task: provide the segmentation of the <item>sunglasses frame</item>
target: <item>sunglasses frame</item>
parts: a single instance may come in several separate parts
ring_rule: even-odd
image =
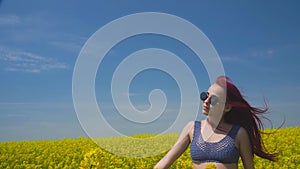
[[[217,96],[213,95],[212,94],[209,98],[209,92],[203,92],[200,94],[200,98],[203,102],[208,99],[209,99],[208,102],[209,104],[213,105],[213,106],[219,102],[219,98]]]

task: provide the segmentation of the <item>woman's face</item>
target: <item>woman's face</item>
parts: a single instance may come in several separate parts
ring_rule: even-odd
[[[225,104],[226,100],[226,90],[222,87],[217,84],[214,83],[209,87],[207,95],[207,99],[203,101],[202,112],[204,115],[212,117],[215,119],[221,119],[223,115],[224,111]]]

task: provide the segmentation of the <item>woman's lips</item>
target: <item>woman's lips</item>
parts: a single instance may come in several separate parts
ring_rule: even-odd
[[[203,109],[204,111],[208,111],[209,109],[209,107],[204,105],[203,104]]]

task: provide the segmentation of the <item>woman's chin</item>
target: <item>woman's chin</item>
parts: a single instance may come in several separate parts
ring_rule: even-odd
[[[203,115],[208,116],[208,112],[204,111],[202,113]]]

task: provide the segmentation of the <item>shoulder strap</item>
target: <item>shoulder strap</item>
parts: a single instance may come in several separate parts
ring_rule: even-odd
[[[201,128],[201,121],[195,121],[195,127],[199,128],[200,130]]]
[[[238,125],[233,125],[232,129],[231,130],[228,134],[228,136],[229,136],[234,139],[235,139],[236,136],[238,131],[240,128],[240,126]]]
[[[195,121],[194,124],[194,137],[195,137],[199,136],[201,128],[201,121]]]

